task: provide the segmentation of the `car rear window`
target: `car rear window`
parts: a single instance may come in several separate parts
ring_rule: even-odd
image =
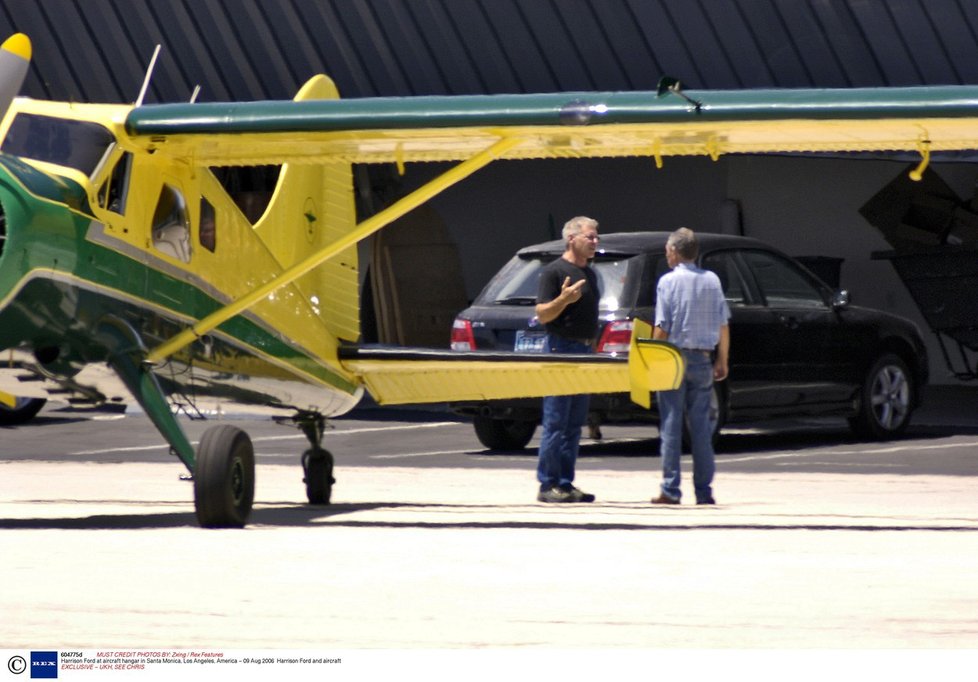
[[[539,278],[543,267],[555,257],[529,256],[516,256],[507,263],[488,284],[476,301],[476,305],[535,305]],[[598,277],[601,294],[599,312],[612,312],[626,305],[622,299],[629,259],[621,258],[603,259],[599,257],[592,262],[592,266]]]

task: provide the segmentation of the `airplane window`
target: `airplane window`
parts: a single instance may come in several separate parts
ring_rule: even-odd
[[[131,153],[125,152],[116,165],[110,177],[101,187],[98,194],[98,200],[99,206],[120,215],[124,213],[128,188],[129,169],[132,157]]]
[[[256,166],[212,167],[211,171],[250,223],[255,224],[261,218],[268,206],[279,177],[281,166],[269,165]]]
[[[191,253],[190,234],[186,206],[183,196],[179,191],[168,185],[164,185],[161,191],[152,223],[152,235],[154,246],[159,251],[184,262],[189,262]]]
[[[199,241],[201,246],[214,253],[216,246],[216,221],[215,210],[212,204],[206,199],[202,197],[200,207],[200,218]]]
[[[4,153],[77,169],[87,176],[91,176],[110,145],[116,141],[109,130],[96,123],[63,119],[47,116],[20,113],[14,118],[0,148]]]

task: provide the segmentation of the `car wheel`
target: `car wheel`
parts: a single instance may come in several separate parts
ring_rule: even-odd
[[[17,425],[25,423],[31,420],[42,408],[46,403],[46,399],[34,398],[22,398],[18,397],[16,400],[16,405],[13,407],[0,403],[0,425]]]
[[[525,448],[533,436],[537,426],[535,422],[522,420],[506,419],[499,419],[488,417],[478,416],[473,419],[474,428],[479,441],[488,448],[495,450],[517,450]]]
[[[909,423],[913,407],[914,386],[912,376],[905,362],[895,354],[885,353],[873,364],[866,376],[860,391],[858,412],[849,422],[856,435],[876,440],[884,440],[898,436],[905,430]]]

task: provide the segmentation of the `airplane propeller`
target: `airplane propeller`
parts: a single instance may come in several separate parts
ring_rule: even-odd
[[[31,40],[22,33],[16,33],[5,40],[0,47],[0,119],[4,116],[13,100],[19,92],[28,71],[32,52]]]

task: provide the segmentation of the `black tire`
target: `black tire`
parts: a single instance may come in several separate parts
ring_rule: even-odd
[[[330,452],[322,448],[314,448],[303,453],[302,461],[307,498],[310,504],[317,505],[330,505],[332,487],[335,482],[333,475],[334,460]]]
[[[219,425],[209,429],[204,433],[198,448],[194,483],[195,505],[197,518],[201,526],[207,528],[239,528],[245,526],[253,504],[255,479],[254,451],[249,436],[243,431],[230,425]]]
[[[46,399],[34,398],[25,398],[17,397],[15,406],[10,408],[7,404],[0,403],[0,425],[6,426],[23,424],[33,419],[46,403]]]
[[[473,419],[473,425],[479,441],[486,447],[493,450],[523,450],[532,438],[537,427],[536,423],[531,421],[508,419],[497,419],[489,417],[478,416]]]
[[[914,406],[915,387],[914,379],[905,362],[898,356],[892,353],[885,353],[872,365],[866,376],[860,389],[858,413],[850,421],[850,426],[859,437],[875,440],[887,440],[901,435],[908,426]]]

